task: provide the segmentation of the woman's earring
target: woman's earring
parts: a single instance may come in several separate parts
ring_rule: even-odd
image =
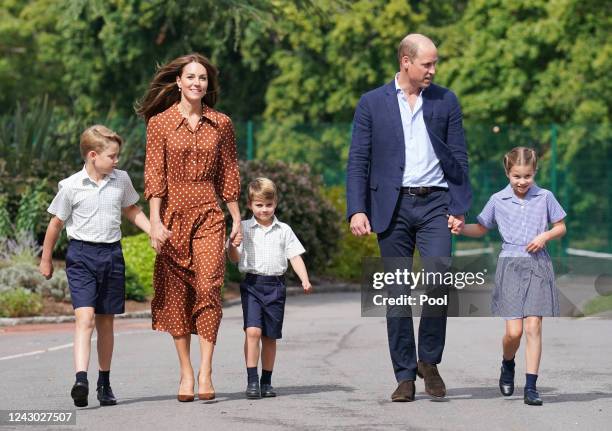
[[[181,92],[181,87],[177,85],[179,93]]]

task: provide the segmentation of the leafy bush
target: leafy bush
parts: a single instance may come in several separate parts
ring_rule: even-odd
[[[152,284],[155,256],[155,252],[150,245],[148,235],[144,233],[139,234],[122,238],[122,245],[126,268],[126,298],[138,301],[143,301],[153,293],[153,288]]]
[[[0,237],[8,237],[12,233],[13,229],[10,216],[8,209],[8,197],[5,195],[0,195]]]
[[[23,288],[18,288],[0,292],[0,317],[20,317],[37,315],[42,309],[42,296]]]
[[[4,237],[0,237],[0,261],[4,261],[6,264],[23,263],[33,265],[37,265],[38,261],[37,257],[40,253],[42,248],[36,241],[31,232],[24,231],[18,231],[14,238]]]
[[[55,300],[70,301],[70,294],[66,274],[63,269],[56,269],[51,279],[47,280],[38,272],[38,256],[41,248],[34,239],[31,233],[22,231],[17,234],[15,238],[0,238],[0,292],[6,293],[22,289],[43,296],[53,297]]]
[[[344,220],[341,232],[337,239],[338,243],[338,249],[332,258],[330,264],[326,269],[326,274],[338,278],[346,280],[357,281],[360,279],[362,270],[362,259],[365,257],[372,257],[379,256],[379,250],[375,234],[371,234],[366,237],[356,237],[350,231],[349,224]],[[325,194],[328,199],[343,216],[346,212],[345,190],[343,186],[334,186],[326,189]]]
[[[290,225],[306,249],[304,256],[305,263],[311,272],[319,271],[327,265],[337,248],[337,241],[340,235],[340,228],[341,214],[322,196],[322,187],[319,177],[310,175],[310,169],[308,165],[298,164],[288,164],[278,161],[274,162],[266,161],[241,162],[240,170],[242,189],[240,204],[243,219],[251,216],[250,212],[247,207],[247,187],[249,182],[258,177],[266,177],[275,182],[279,195],[279,199],[276,215],[282,221]],[[231,225],[231,219],[228,219],[228,229]]]

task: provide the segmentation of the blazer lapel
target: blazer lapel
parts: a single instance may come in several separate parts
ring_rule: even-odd
[[[389,111],[391,122],[399,144],[400,144],[403,149],[405,143],[404,138],[400,112],[399,108],[399,104],[397,98],[397,93],[395,87],[395,82],[393,81],[388,84],[385,93],[385,100],[387,107]]]

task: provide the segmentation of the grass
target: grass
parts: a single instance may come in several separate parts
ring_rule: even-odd
[[[607,296],[602,296],[595,298],[587,303],[583,311],[585,315],[591,315],[596,314],[607,311],[612,311],[612,294]]]

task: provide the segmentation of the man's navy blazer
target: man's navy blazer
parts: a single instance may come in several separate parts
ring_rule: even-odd
[[[384,232],[389,226],[400,195],[404,170],[412,168],[405,160],[405,144],[397,94],[394,81],[363,95],[356,108],[353,125],[352,138],[347,169],[347,217],[349,221],[353,214],[361,212],[366,213],[373,231],[378,233]],[[454,93],[443,87],[433,84],[422,91],[423,103],[423,116],[430,140],[449,188],[450,198],[449,215],[465,215],[471,204],[472,195],[468,172],[468,160],[464,134],[461,108]]]

